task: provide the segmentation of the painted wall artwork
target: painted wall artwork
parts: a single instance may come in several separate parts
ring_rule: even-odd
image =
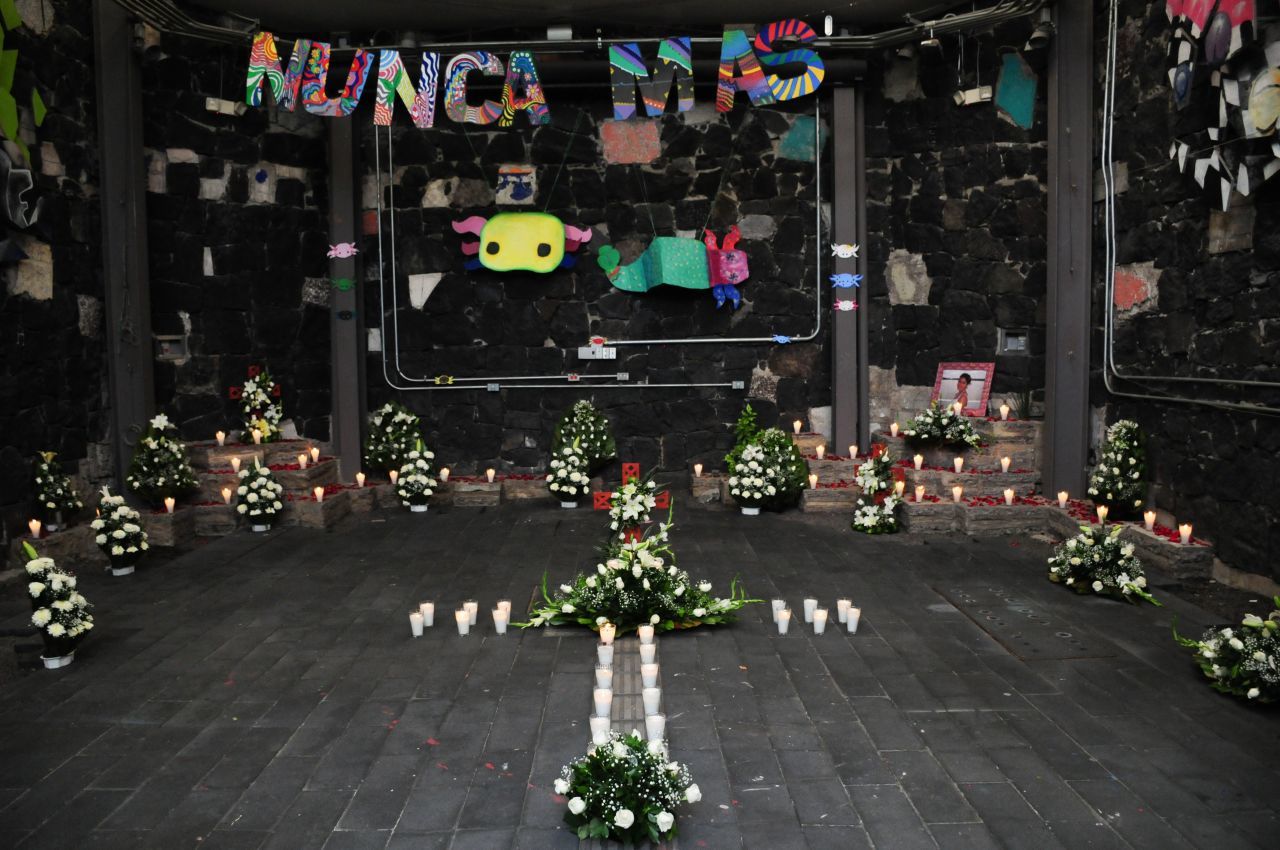
[[[532,205],[535,199],[537,182],[536,168],[530,165],[518,164],[505,164],[499,166],[497,183],[495,189],[495,202],[500,205]]]

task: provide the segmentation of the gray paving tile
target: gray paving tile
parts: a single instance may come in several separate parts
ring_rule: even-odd
[[[900,787],[896,785],[849,786],[849,793],[855,809],[862,818],[863,825],[875,845],[913,850],[917,848],[937,848],[936,844],[921,819]]]
[[[958,789],[954,781],[928,751],[891,751],[880,754],[883,760],[925,823],[959,823],[979,820],[977,815]]]

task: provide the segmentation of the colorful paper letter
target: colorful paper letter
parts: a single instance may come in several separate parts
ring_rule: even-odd
[[[825,74],[824,62],[815,51],[805,48],[790,49],[780,53],[774,53],[774,41],[794,41],[806,43],[816,40],[817,34],[806,22],[796,19],[787,19],[769,24],[755,37],[755,48],[760,63],[769,68],[778,67],[792,63],[804,63],[807,67],[800,75],[784,79],[775,74],[766,75],[767,84],[776,101],[787,101],[811,94],[820,86]]]
[[[533,55],[526,51],[518,51],[511,54],[502,93],[502,114],[497,126],[504,127],[511,126],[514,122],[515,112],[526,111],[531,125],[550,124],[551,118],[538,77]]]
[[[265,79],[279,108],[292,112],[296,105],[304,66],[311,49],[311,41],[304,39],[296,39],[287,72],[282,71],[274,36],[269,32],[262,31],[256,34],[253,41],[247,75],[245,102],[251,106],[262,106],[262,84]]]
[[[471,71],[479,71],[487,75],[498,76],[505,74],[504,64],[497,56],[483,51],[461,53],[451,59],[446,67],[445,78],[445,111],[450,119],[458,123],[491,124],[502,115],[502,104],[487,99],[480,107],[468,106],[466,99],[467,91],[467,74]]]
[[[718,112],[729,112],[733,109],[735,93],[742,91],[748,94],[753,105],[760,106],[774,103],[775,99],[745,32],[741,30],[726,30],[723,36],[717,88],[716,105]],[[734,77],[735,65],[741,69],[742,76]]]
[[[635,92],[633,87],[638,88],[648,117],[657,117],[664,113],[673,85],[677,92],[677,112],[689,111],[694,103],[691,58],[691,42],[689,37],[664,39],[658,50],[658,66],[651,72],[637,43],[611,44],[609,52],[610,70],[615,120],[624,120],[636,116]]]
[[[301,95],[304,108],[308,113],[328,117],[347,117],[354,111],[363,92],[373,60],[373,54],[363,49],[355,50],[343,92],[337,98],[330,98],[325,91],[329,69],[330,45],[325,42],[313,42],[301,83]]]

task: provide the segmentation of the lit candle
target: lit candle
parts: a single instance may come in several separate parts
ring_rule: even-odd
[[[1000,412],[1001,420],[1007,421],[1011,410],[1010,406],[1006,403],[1002,403],[999,408]]]
[[[817,459],[822,460],[825,456],[825,444],[819,444],[815,450]]]
[[[419,606],[419,611],[423,618],[425,627],[433,627],[434,623],[434,602],[426,601],[428,602],[421,602]]]
[[[895,482],[894,487],[895,495],[900,498],[903,496],[906,484],[905,480],[900,480]]]
[[[450,475],[450,467],[441,467],[439,474],[440,474],[440,479],[442,483],[447,483]]]
[[[611,667],[612,665],[614,653],[614,645],[597,644],[598,663],[602,666]]]
[[[220,430],[216,432],[215,436],[218,446],[225,446],[225,441],[226,435],[224,431]]]
[[[1014,501],[1015,491],[1011,488],[1006,488],[1004,491],[1004,497],[1006,505],[1012,505]]]
[[[641,663],[654,663],[656,659],[656,643],[642,644],[639,647]]]
[[[363,488],[365,483],[366,478],[365,473],[361,472],[357,472],[355,476],[356,483],[358,488]]]
[[[953,501],[957,503],[961,502],[963,495],[963,487],[960,485],[956,485],[952,487]]]
[[[915,501],[918,503],[922,502],[925,491],[926,490],[925,485],[920,484],[915,486],[914,490],[915,496]]]
[[[412,636],[416,638],[423,636],[424,619],[420,612],[415,611],[409,614],[409,618]]]
[[[590,728],[592,737],[592,743],[597,746],[603,745],[609,741],[611,728],[610,718],[606,717],[598,717],[593,715],[589,719]]]
[[[809,485],[810,489],[816,489],[818,481],[818,475],[815,473],[810,473],[808,477],[809,481]]]
[[[313,492],[315,499],[318,503],[323,501],[324,491],[324,486],[317,486],[313,488]]]
[[[230,487],[224,487],[221,491],[225,504],[230,505],[231,501],[232,491]]]
[[[391,469],[388,473],[389,480],[392,485],[395,485],[397,481],[399,476],[399,472],[395,469]]]
[[[510,616],[512,605],[511,600],[507,599],[499,599],[496,604],[497,608],[506,612]]]
[[[776,623],[778,619],[778,615],[780,611],[787,607],[784,599],[778,599],[776,598],[771,600],[772,617],[774,622]]]
[[[659,713],[661,698],[661,689],[655,687],[642,689],[642,698],[645,716],[649,716]]]
[[[849,457],[852,459],[856,459],[858,456],[858,446],[856,443],[849,446]]]
[[[828,618],[828,609],[824,608],[819,608],[814,611],[813,625],[815,634],[819,635],[824,634]]]
[[[164,502],[165,508],[167,513],[171,514],[175,513],[176,501],[174,497],[165,497]]]
[[[1145,528],[1149,531],[1154,531],[1154,525],[1158,516],[1154,510],[1149,510],[1144,513],[1144,520]]]
[[[261,444],[263,434],[260,429],[254,428],[251,432],[252,439],[254,444]]]
[[[805,623],[812,623],[815,611],[818,605],[818,600],[815,598],[805,598],[803,601],[803,615]]]
[[[40,538],[42,525],[41,520],[32,518],[29,522],[28,525],[32,538]]]
[[[593,690],[593,700],[596,717],[607,718],[610,716],[613,693],[611,689],[597,688]]]
[[[641,644],[652,644],[654,641],[654,626],[650,624],[644,624],[637,627],[637,634]]]
[[[641,664],[642,685],[646,688],[657,687],[657,678],[660,666],[656,663]]]
[[[1181,543],[1184,545],[1191,545],[1193,525],[1188,523],[1178,525]]]
[[[664,739],[665,731],[666,715],[659,713],[645,716],[646,737],[649,742],[660,742]]]
[[[1098,505],[1096,509],[1097,518],[1100,524],[1105,524],[1109,513],[1109,509],[1107,505]]]
[[[501,609],[496,608],[491,611],[494,624],[495,630],[498,635],[505,635],[507,629],[509,614]]]
[[[454,612],[459,636],[464,636],[469,633],[470,625],[470,614],[464,609],[458,609]]]
[[[855,634],[857,631],[861,613],[860,607],[851,607],[846,621],[848,633]]]
[[[793,429],[795,434],[800,435],[803,424],[802,420],[798,419],[793,421]]]
[[[777,623],[778,633],[781,635],[787,635],[792,615],[790,608],[784,608],[777,613]]]
[[[595,688],[600,689],[612,689],[613,672],[612,668],[608,666],[597,665],[595,669]]]
[[[913,458],[914,468],[918,471],[922,469],[924,460],[923,456],[919,454],[915,454]]]
[[[701,477],[703,469],[703,463],[695,463],[693,467],[695,477]]]
[[[960,415],[963,409],[963,403],[956,401],[958,402],[953,403],[952,408],[953,412],[957,415]]]
[[[478,610],[478,602],[471,600],[466,600],[463,604],[463,609],[468,613],[469,625],[476,625]]]
[[[851,607],[851,599],[847,598],[839,598],[837,601],[837,615],[839,623],[845,623],[847,620],[848,612]]]
[[[488,468],[486,471],[486,478],[489,483],[494,483],[496,475],[496,470],[493,468]]]
[[[301,453],[297,456],[300,469],[306,469],[308,464],[308,455],[305,453]]]
[[[899,430],[899,426],[897,422],[893,422],[890,426],[890,430],[891,436],[897,438]]]
[[[954,458],[953,463],[954,470],[957,474],[962,472],[964,464],[964,458],[958,456]]]
[[[1001,471],[1004,473],[1008,473],[1010,469],[1011,463],[1011,459],[1008,455],[1001,458]]]
[[[1063,490],[1058,492],[1057,497],[1060,508],[1066,509],[1069,496],[1068,491]]]
[[[238,457],[233,457],[229,460],[234,473],[238,474],[240,470],[241,463],[241,459]]]
[[[312,446],[309,450],[311,459],[313,463],[318,462],[320,455],[320,448]]]
[[[607,622],[599,626],[599,632],[600,642],[608,645],[613,643],[616,633],[616,625],[611,623]]]

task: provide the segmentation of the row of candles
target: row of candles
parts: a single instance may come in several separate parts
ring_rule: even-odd
[[[593,745],[601,745],[607,742],[610,734],[613,696],[613,662],[616,625],[604,622],[599,629],[600,640],[597,646],[597,665],[595,669],[595,686],[593,690],[593,713],[589,719]],[[665,737],[666,716],[661,711],[661,689],[658,685],[659,666],[656,659],[655,627],[646,624],[638,626],[637,635],[639,640],[642,703],[644,707],[646,739],[651,742],[662,742]]]
[[[802,610],[804,622],[811,624],[816,635],[824,634],[829,618],[829,608],[819,606],[819,599],[812,597],[803,599]],[[848,598],[838,598],[836,608],[838,621],[846,626],[848,634],[856,634],[861,616],[861,608],[852,605],[852,600]],[[771,600],[772,616],[780,636],[788,633],[793,614],[785,599],[776,598]]]
[[[425,628],[434,627],[435,609],[435,602],[425,601],[420,603],[418,609],[409,613],[409,618],[412,637],[422,637]],[[476,600],[464,600],[461,608],[455,609],[455,622],[459,636],[466,636],[477,623],[479,604]],[[505,635],[510,622],[511,610],[511,600],[501,599],[496,602],[491,614],[496,634]]]
[[[1000,417],[1001,421],[1008,421],[1011,411],[1011,407],[1007,404],[1001,404],[999,408]],[[803,421],[799,419],[792,422],[794,434],[798,435],[802,433]],[[964,406],[959,402],[955,402],[950,406],[954,414],[958,416],[963,412]],[[893,437],[898,437],[899,425],[896,421],[890,424],[890,432]],[[856,456],[856,452],[851,452],[851,456]]]

